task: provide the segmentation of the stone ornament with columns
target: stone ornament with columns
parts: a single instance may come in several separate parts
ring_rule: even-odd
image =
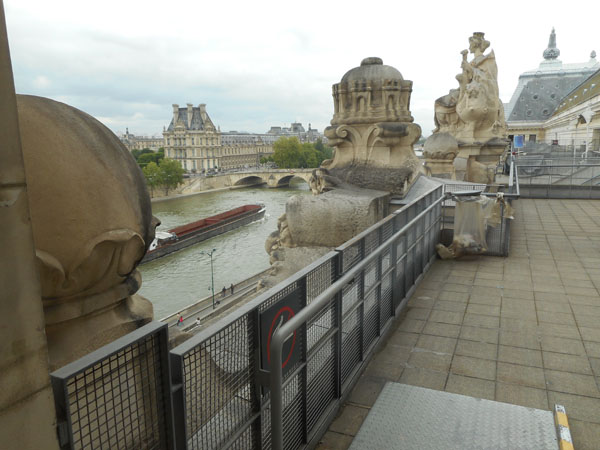
[[[506,126],[503,105],[499,98],[497,75],[498,71],[493,50],[486,54],[484,53],[490,44],[484,37],[484,33],[476,32],[469,38],[469,50],[462,50],[461,73],[456,76],[460,88],[451,90],[448,94],[435,100],[435,120],[436,128],[424,144],[424,152],[426,173],[435,176],[484,183],[492,183],[494,178],[494,169],[508,142],[506,138]],[[469,51],[474,57],[469,61],[468,57]]]
[[[420,175],[420,161],[414,153],[413,145],[421,135],[421,128],[415,124],[409,108],[412,82],[404,79],[397,69],[383,64],[380,58],[371,57],[363,60],[360,66],[352,69],[343,76],[340,83],[333,85],[334,115],[324,134],[335,148],[334,156],[312,172],[309,184],[314,196],[293,196],[286,202],[286,211],[278,220],[278,229],[269,236],[265,245],[272,267],[271,276],[262,281],[261,286],[270,286],[351,238],[388,215],[390,197],[404,197]]]
[[[153,310],[149,301],[135,294],[141,284],[141,277],[136,268],[153,238],[156,224],[152,217],[150,200],[142,174],[134,159],[116,136],[96,119],[68,105],[40,97],[17,95],[17,103],[23,154],[25,162],[35,249],[39,271],[51,370],[58,368],[102,346],[152,320]]]
[[[413,145],[421,135],[421,127],[414,123],[410,110],[410,98],[412,90],[412,81],[405,80],[397,69],[384,64],[380,58],[370,57],[364,59],[359,67],[354,68],[346,73],[338,84],[333,85],[334,113],[330,127],[325,129],[325,135],[335,150],[334,158],[324,163],[322,167],[327,169],[330,175],[358,187],[388,191],[397,196],[404,196],[419,175],[420,162],[414,152]]]

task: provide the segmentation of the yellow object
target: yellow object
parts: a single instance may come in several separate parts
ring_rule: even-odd
[[[555,411],[555,421],[557,429],[557,434],[559,442],[559,450],[574,450],[572,439],[568,423],[566,412],[564,406],[556,404],[554,409]]]

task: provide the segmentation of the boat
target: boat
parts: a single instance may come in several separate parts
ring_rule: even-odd
[[[241,206],[228,211],[171,229],[166,232],[161,231],[157,231],[154,239],[140,264],[148,262],[219,235],[235,229],[260,219],[265,215],[265,206],[261,204],[250,204]]]

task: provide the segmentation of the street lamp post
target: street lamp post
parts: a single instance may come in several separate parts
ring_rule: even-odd
[[[216,250],[217,249],[213,249],[209,252],[200,251],[201,254],[206,254],[210,257],[211,269],[211,287],[208,289],[211,289],[212,293],[212,301],[213,309],[215,309],[215,301],[214,280],[213,259],[213,254]],[[216,301],[217,306],[221,302],[217,301]]]

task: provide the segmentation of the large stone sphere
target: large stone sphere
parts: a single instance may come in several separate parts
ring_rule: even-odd
[[[87,297],[107,291],[128,279],[143,256],[154,235],[150,200],[142,173],[132,156],[114,134],[96,119],[77,109],[59,102],[35,96],[17,95],[17,101],[20,131],[25,165],[31,216],[36,252],[39,262],[43,302],[83,296]]]

